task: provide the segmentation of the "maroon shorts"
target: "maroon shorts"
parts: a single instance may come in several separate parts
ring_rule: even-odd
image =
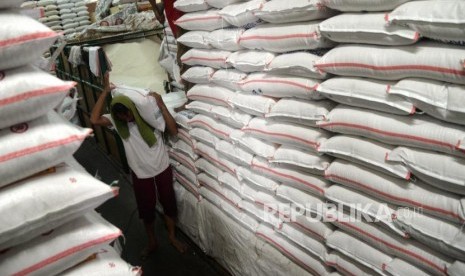
[[[153,222],[155,218],[155,210],[157,194],[164,211],[164,214],[172,218],[176,218],[177,214],[177,208],[174,189],[173,186],[173,175],[171,165],[168,168],[158,175],[152,178],[140,179],[132,172],[133,187],[138,208],[139,216],[144,222],[149,223]]]

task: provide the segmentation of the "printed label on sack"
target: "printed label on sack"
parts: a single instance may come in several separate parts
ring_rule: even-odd
[[[23,133],[27,131],[28,129],[28,124],[26,123],[20,123],[22,124],[18,124],[10,127],[10,131],[14,133]]]

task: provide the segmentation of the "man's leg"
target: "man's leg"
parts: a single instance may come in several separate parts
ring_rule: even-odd
[[[139,214],[139,216],[143,221],[148,240],[148,244],[144,249],[141,254],[141,258],[146,258],[151,252],[155,251],[157,247],[157,243],[154,231],[155,212],[156,200],[156,192],[154,180],[153,178],[144,179],[140,179],[132,172],[133,187]]]
[[[186,251],[187,246],[176,238],[176,228],[177,208],[174,189],[173,186],[173,178],[172,169],[170,165],[167,169],[155,177],[155,180],[159,197],[160,202],[163,207],[165,220],[168,232],[168,236],[171,243],[178,251],[182,253]]]

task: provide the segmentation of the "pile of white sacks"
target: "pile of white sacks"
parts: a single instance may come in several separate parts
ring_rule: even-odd
[[[107,200],[112,198],[118,194],[118,189],[101,182],[90,175],[71,157],[91,131],[71,124],[53,110],[61,103],[76,83],[63,81],[31,65],[37,59],[55,42],[60,35],[48,27],[27,16],[20,14],[16,8],[20,5],[20,1],[1,1],[0,6],[0,186],[0,275],[83,275],[94,273],[101,275],[110,271],[111,275],[140,275],[140,268],[128,266],[109,244],[121,235],[121,231],[103,218],[93,210]],[[95,257],[85,262],[91,256]]]
[[[29,8],[40,9],[42,12],[42,16],[39,21],[53,30],[67,35],[82,31],[91,23],[88,10],[86,5],[86,1],[80,0],[41,0],[37,1],[26,1],[20,6],[25,9],[31,9]]]
[[[182,56],[182,62],[192,67],[183,74],[183,79],[197,84],[186,93],[191,102],[186,106],[189,111],[178,113],[176,119],[181,128],[170,153],[175,166],[182,227],[209,254],[216,258],[234,274],[241,275],[301,275],[305,272],[318,275],[465,275],[465,238],[462,228],[465,218],[463,196],[465,192],[465,49],[461,45],[465,36],[465,2],[460,0],[409,1],[405,0],[254,0],[250,1],[178,0],[174,6],[187,13],[177,21],[177,25],[189,31],[177,41],[193,48]],[[362,219],[350,219],[349,213],[363,214]],[[326,209],[334,203],[340,208]],[[296,209],[292,213],[285,206]],[[311,217],[323,218],[316,222]]]

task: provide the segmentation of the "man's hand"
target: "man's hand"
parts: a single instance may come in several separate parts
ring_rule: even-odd
[[[112,90],[116,87],[113,83],[110,82],[110,75],[108,71],[107,73],[105,73],[103,81],[104,81],[104,90],[108,91],[108,92]]]
[[[148,95],[154,97],[159,108],[162,110],[166,107],[161,96],[161,95],[156,92],[151,91]]]

